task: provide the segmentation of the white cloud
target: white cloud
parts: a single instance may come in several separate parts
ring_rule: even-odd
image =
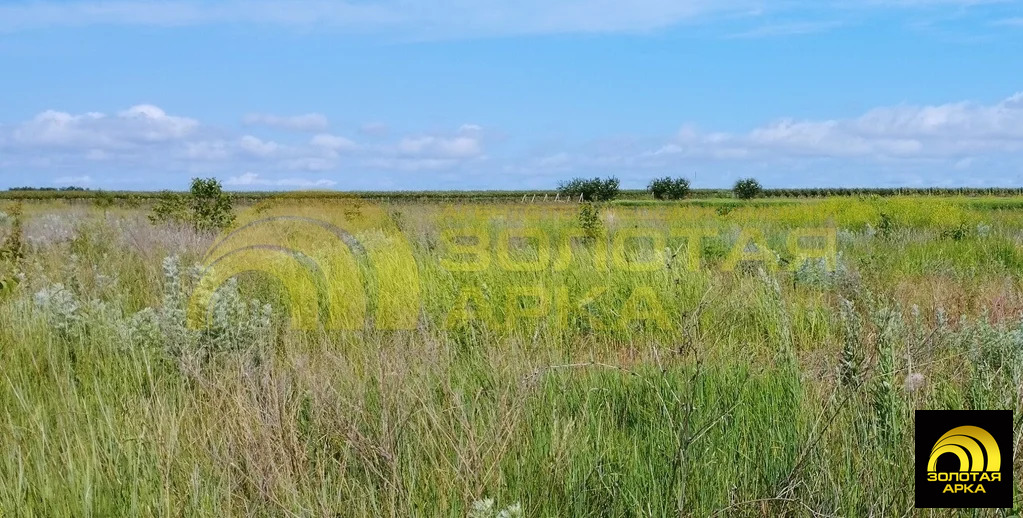
[[[331,152],[350,151],[358,148],[357,144],[347,138],[330,134],[317,134],[310,141],[311,145]]]
[[[926,106],[902,105],[874,108],[854,117],[827,119],[781,119],[739,132],[718,132],[685,125],[676,134],[650,138],[607,138],[585,143],[533,142],[522,136],[510,146],[488,140],[489,131],[470,123],[450,130],[374,139],[365,145],[336,134],[285,135],[276,140],[204,125],[191,118],[167,114],[155,106],[141,105],[111,116],[98,113],[71,114],[50,110],[19,124],[0,125],[0,178],[16,183],[62,175],[103,179],[149,173],[185,177],[190,174],[231,175],[239,171],[293,171],[296,178],[262,177],[255,173],[231,177],[232,186],[318,187],[334,180],[305,179],[309,176],[344,174],[345,184],[371,185],[419,174],[415,182],[397,181],[398,185],[425,185],[447,178],[465,178],[467,184],[513,187],[528,177],[533,184],[547,177],[551,186],[559,179],[572,175],[619,174],[624,178],[648,179],[654,174],[698,172],[716,177],[715,187],[735,175],[775,176],[783,184],[894,184],[912,181],[981,183],[996,180],[1023,183],[1023,96],[1022,92],[994,103],[956,102]],[[509,173],[489,181],[473,175],[483,171]]]
[[[339,168],[339,162],[333,157],[312,157],[306,156],[290,159],[285,161],[280,164],[282,168],[290,170],[297,170],[313,172],[328,171]]]
[[[1023,94],[1017,94],[1002,101],[988,105],[971,102],[962,102],[931,106],[915,106],[907,105],[877,108],[851,119],[811,120],[782,119],[756,128],[746,133],[702,132],[690,126],[683,127],[674,138],[642,154],[649,158],[676,155],[686,157],[721,160],[764,159],[835,158],[881,160],[906,160],[945,159],[976,154],[1006,154],[1023,153]]]
[[[1017,17],[1013,18],[1008,18],[995,21],[993,24],[998,26],[1017,27],[1023,27],[1023,17]]]
[[[430,170],[457,170],[462,164],[483,158],[482,127],[466,124],[452,132],[418,135],[385,140],[381,135],[372,145],[362,146],[345,137],[329,133],[317,133],[307,139],[284,135],[278,140],[271,140],[252,133],[233,135],[230,130],[202,124],[195,119],[169,114],[154,105],[138,105],[112,115],[94,112],[73,114],[52,110],[46,111],[25,122],[0,126],[0,172],[47,171],[73,171],[73,176],[84,174],[131,177],[122,171],[185,174],[215,174],[250,169],[321,172],[333,171]],[[269,180],[245,176],[232,178],[236,182],[264,182]],[[322,186],[289,180],[288,186]]]
[[[83,176],[63,176],[54,179],[52,183],[56,185],[67,186],[75,186],[88,185],[92,184],[93,180],[91,176],[85,175]]]
[[[203,141],[189,142],[185,143],[184,156],[188,159],[202,161],[212,161],[225,160],[231,158],[233,154],[233,149],[228,143],[222,140],[214,140],[210,141]]]
[[[386,136],[390,133],[390,129],[387,124],[379,122],[370,122],[362,125],[358,130],[364,135],[375,137],[382,137]]]
[[[388,157],[384,158],[370,158],[364,161],[363,165],[370,168],[385,171],[412,172],[449,170],[458,166],[460,162],[456,159],[446,158],[427,158],[405,157]]]
[[[242,119],[246,125],[257,126],[263,126],[294,131],[310,132],[325,131],[329,126],[329,122],[326,116],[318,113],[311,113],[293,116],[282,116],[267,114],[260,114],[256,113],[247,115]]]
[[[31,120],[20,125],[13,131],[12,140],[19,145],[64,148],[127,148],[150,144],[184,139],[194,133],[199,125],[197,121],[189,118],[168,115],[161,109],[152,105],[137,105],[114,116],[93,112],[77,115],[51,110],[41,113]]]
[[[245,135],[238,140],[238,145],[241,150],[251,155],[259,157],[269,157],[274,155],[280,150],[281,146],[275,142],[271,141],[264,141],[256,137],[249,135]]]
[[[1017,94],[996,103],[957,102],[930,106],[904,105],[876,108],[856,117],[841,119],[807,120],[781,119],[744,132],[728,133],[701,130],[691,125],[684,126],[673,136],[661,139],[605,139],[578,146],[564,146],[558,150],[546,149],[533,156],[505,164],[505,170],[517,174],[545,175],[556,178],[568,175],[605,174],[612,170],[626,179],[647,179],[654,173],[694,174],[699,170],[710,186],[724,186],[738,176],[749,175],[772,179],[775,185],[907,185],[909,181],[940,185],[963,185],[1022,184],[1023,179],[1018,172],[1023,164],[1023,94]]]
[[[873,109],[858,118],[845,120],[807,121],[785,120],[756,129],[745,138],[746,143],[774,148],[781,152],[804,153],[833,156],[912,157],[938,157],[955,156],[977,152],[1023,152],[1023,92],[991,105],[963,102],[932,106],[898,106]]]
[[[299,178],[268,179],[251,172],[247,172],[239,176],[230,177],[224,184],[231,187],[266,187],[299,188],[328,188],[337,184],[337,182],[329,179],[322,179],[314,180]]]
[[[432,158],[468,158],[480,156],[483,152],[482,146],[478,138],[462,135],[450,137],[434,136],[409,137],[403,138],[398,144],[397,149],[399,153],[403,155]]]
[[[823,21],[821,22],[796,22],[768,25],[761,26],[745,31],[733,34],[727,37],[737,39],[750,39],[811,34],[823,32],[843,26],[841,22],[831,21]]]

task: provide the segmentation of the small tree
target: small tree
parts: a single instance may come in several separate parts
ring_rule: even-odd
[[[219,231],[230,225],[235,219],[232,208],[232,201],[229,195],[223,192],[220,182],[213,178],[203,179],[195,177],[192,181],[190,205],[193,225],[197,231]]]
[[[612,176],[604,179],[596,178],[588,179],[580,178],[576,178],[566,182],[561,182],[558,187],[559,193],[563,196],[571,198],[582,196],[583,201],[609,201],[618,197],[620,180]]]
[[[578,219],[580,226],[583,230],[587,238],[591,239],[595,239],[599,237],[603,234],[603,226],[600,217],[600,211],[593,203],[587,202],[580,206],[578,214]]]
[[[189,194],[185,194],[168,191],[162,191],[149,218],[154,223],[190,223],[198,232],[216,232],[228,227],[235,219],[230,196],[223,192],[220,182],[213,178],[203,179],[194,177]]]
[[[741,199],[746,200],[754,198],[760,195],[763,189],[760,183],[755,179],[750,177],[738,180],[733,187],[733,192],[735,197]]]
[[[649,185],[648,189],[656,199],[660,199],[665,200],[672,199],[676,200],[688,197],[690,190],[690,181],[682,177],[676,178],[664,177],[652,180]]]

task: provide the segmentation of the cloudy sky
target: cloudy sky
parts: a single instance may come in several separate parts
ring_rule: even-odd
[[[25,185],[131,189],[184,188],[192,176],[216,176],[233,189],[494,189],[548,188],[571,176],[617,175],[626,187],[642,187],[653,176],[685,175],[698,187],[727,187],[738,177],[755,176],[768,186],[1023,186],[1023,0],[419,0],[0,0],[0,188]]]

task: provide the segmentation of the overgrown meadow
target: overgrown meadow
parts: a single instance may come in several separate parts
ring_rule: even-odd
[[[219,237],[186,224],[149,221],[151,207],[52,200],[0,203],[0,515],[7,516],[755,516],[870,516],[955,515],[913,508],[913,409],[1015,409],[1016,493],[1023,478],[1023,290],[1023,202],[1012,198],[956,197],[831,198],[806,200],[579,203],[440,203],[303,200],[293,197],[235,209],[290,211],[305,217],[339,209],[350,222],[359,299],[366,303],[358,326],[295,326],[292,281],[267,271],[243,272],[214,291],[199,326],[190,317],[191,298],[202,283],[204,257]],[[417,299],[412,327],[392,329],[377,327],[389,293],[406,284]],[[392,238],[401,241],[415,261],[411,269],[376,270],[370,260],[387,263]],[[307,260],[329,244],[287,230],[273,238],[291,242]],[[825,248],[833,235],[834,253],[805,258],[791,237],[808,229],[819,233],[800,244]],[[306,293],[326,315],[340,301]],[[1013,511],[981,510],[962,515],[1009,516]],[[379,224],[354,224],[372,211]]]

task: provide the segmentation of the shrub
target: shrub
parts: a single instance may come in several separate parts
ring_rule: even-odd
[[[745,178],[737,181],[733,188],[734,197],[746,200],[754,198],[758,196],[762,193],[763,189],[760,183],[753,178]]]
[[[889,214],[882,212],[878,224],[877,231],[881,238],[888,239],[893,235],[896,229],[896,225],[894,219]]]
[[[676,178],[664,177],[652,180],[649,184],[648,189],[656,199],[671,200],[684,199],[689,195],[690,187],[690,181],[682,177]]]
[[[129,194],[124,198],[125,202],[125,206],[129,208],[136,209],[142,206],[142,197],[137,194]]]
[[[149,217],[150,221],[155,224],[168,223],[182,224],[189,221],[188,206],[185,195],[169,191],[163,191],[159,195],[151,213]]]
[[[223,192],[220,182],[213,178],[204,179],[194,178],[192,182],[190,203],[192,214],[192,222],[196,230],[205,232],[222,230],[233,223],[235,217],[232,208],[232,202],[230,196]]]
[[[596,178],[589,179],[577,178],[559,184],[558,190],[561,195],[571,198],[582,196],[583,201],[609,201],[618,197],[619,193],[619,180],[614,177],[609,177],[604,179]]]
[[[595,239],[601,236],[603,232],[603,226],[599,216],[599,209],[592,203],[585,203],[580,206],[578,214],[578,218],[580,226],[583,230],[586,236],[591,239]]]
[[[235,219],[230,196],[223,192],[221,185],[215,178],[201,179],[196,177],[192,181],[191,190],[187,195],[164,190],[160,195],[149,218],[154,223],[190,223],[198,232],[217,232],[229,226]]]

